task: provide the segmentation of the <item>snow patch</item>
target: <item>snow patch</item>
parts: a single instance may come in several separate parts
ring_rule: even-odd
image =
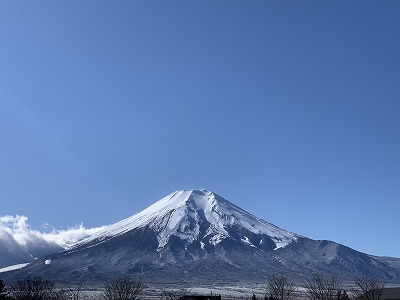
[[[5,272],[16,270],[22,269],[22,268],[27,266],[30,263],[24,263],[22,264],[18,264],[2,268],[0,268],[0,273]]]
[[[241,239],[241,241],[250,246],[256,248],[250,241],[248,238],[249,237],[243,236],[245,237]]]

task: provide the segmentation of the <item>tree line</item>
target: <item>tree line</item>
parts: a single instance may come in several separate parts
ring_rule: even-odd
[[[340,278],[334,275],[329,277],[318,274],[316,274],[311,278],[306,280],[300,287],[288,278],[284,276],[272,276],[267,279],[265,300],[292,300],[300,298],[304,298],[308,300],[379,300],[383,292],[384,284],[381,280],[375,277],[356,277],[350,290],[346,291],[344,286]],[[299,296],[299,289],[301,286],[303,296]]]
[[[272,276],[267,279],[264,300],[292,300],[296,299],[315,300],[380,300],[384,287],[384,283],[376,277],[358,277],[354,279],[353,287],[350,290],[346,291],[341,280],[336,276],[327,277],[322,275],[317,274],[303,282],[300,286],[286,276]],[[78,284],[75,289],[63,289],[57,288],[54,282],[37,277],[16,281],[8,287],[5,286],[4,281],[0,279],[0,300],[84,300],[86,297],[82,290],[82,283]],[[127,276],[106,282],[101,288],[101,295],[104,300],[140,300],[146,298],[142,281]],[[185,289],[173,290],[174,289],[161,291],[161,298],[165,300],[176,300],[188,298],[190,291]],[[257,300],[257,296],[253,293],[252,300]]]

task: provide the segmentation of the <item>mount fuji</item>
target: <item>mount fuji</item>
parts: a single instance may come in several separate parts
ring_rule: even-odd
[[[224,284],[238,282],[264,282],[268,275],[277,274],[284,275],[299,281],[314,274],[337,274],[344,280],[350,280],[357,276],[374,275],[386,282],[400,283],[400,259],[374,256],[359,252],[331,241],[309,239],[278,227],[254,216],[214,193],[206,190],[181,190],[170,194],[139,213],[117,223],[106,227],[63,251],[36,260],[20,270],[3,273],[8,280],[35,275],[66,283],[81,281],[98,282],[123,275],[133,275],[153,284],[167,284],[179,282],[213,284]]]
[[[297,235],[279,228],[255,217],[214,193],[204,190],[194,190],[190,191],[177,191],[167,196],[136,215],[110,226],[101,231],[78,243],[74,248],[95,243],[101,243],[111,238],[122,235],[138,228],[150,228],[156,235],[158,243],[157,250],[159,252],[168,245],[172,238],[179,238],[181,244],[186,247],[202,248],[219,245],[224,239],[234,238],[237,234],[231,229],[236,228],[243,232],[247,231],[249,236],[256,234],[261,238],[253,244],[246,235],[241,236],[241,241],[246,244],[260,249],[279,248],[284,247],[290,243],[297,240]]]

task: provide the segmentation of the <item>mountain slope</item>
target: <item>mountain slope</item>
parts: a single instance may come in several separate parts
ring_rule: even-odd
[[[165,284],[173,282],[221,283],[246,282],[264,282],[266,277],[273,274],[283,274],[298,280],[316,273],[337,273],[344,279],[351,279],[357,275],[374,275],[391,282],[400,282],[399,259],[384,259],[367,255],[330,241],[316,241],[297,235],[257,218],[214,193],[204,190],[192,191],[177,191],[167,196],[136,215],[109,226],[62,252],[51,255],[32,263],[24,269],[7,273],[9,280],[33,274],[61,281],[90,281],[97,282],[126,274],[138,276],[154,284]]]
[[[253,234],[260,234],[268,236],[273,242],[276,248],[283,247],[297,239],[297,235],[279,228],[262,220],[255,217],[214,193],[204,190],[196,190],[192,191],[177,191],[165,197],[141,212],[129,218],[110,226],[77,244],[75,247],[87,244],[100,243],[111,238],[124,234],[136,228],[150,227],[157,236],[158,242],[158,250],[164,248],[172,237],[178,237],[188,245],[198,241],[203,244],[208,243],[214,246],[230,236],[228,228],[237,227],[242,228]],[[263,244],[262,239],[255,244]],[[243,242],[251,244],[246,238]]]

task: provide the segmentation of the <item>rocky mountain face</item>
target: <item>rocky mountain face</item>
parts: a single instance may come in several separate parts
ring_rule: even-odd
[[[62,282],[84,281],[99,282],[126,274],[141,278],[150,284],[169,284],[179,282],[211,284],[226,284],[250,282],[265,282],[268,275],[281,274],[299,281],[316,273],[325,274],[337,274],[344,280],[350,280],[357,276],[374,275],[387,282],[400,283],[400,259],[377,257],[358,252],[342,245],[329,241],[318,241],[309,239],[279,228],[250,214],[214,193],[204,190],[180,191],[172,193],[136,215],[112,225],[81,241],[69,249],[37,260],[20,270],[3,273],[8,280],[34,275]]]

